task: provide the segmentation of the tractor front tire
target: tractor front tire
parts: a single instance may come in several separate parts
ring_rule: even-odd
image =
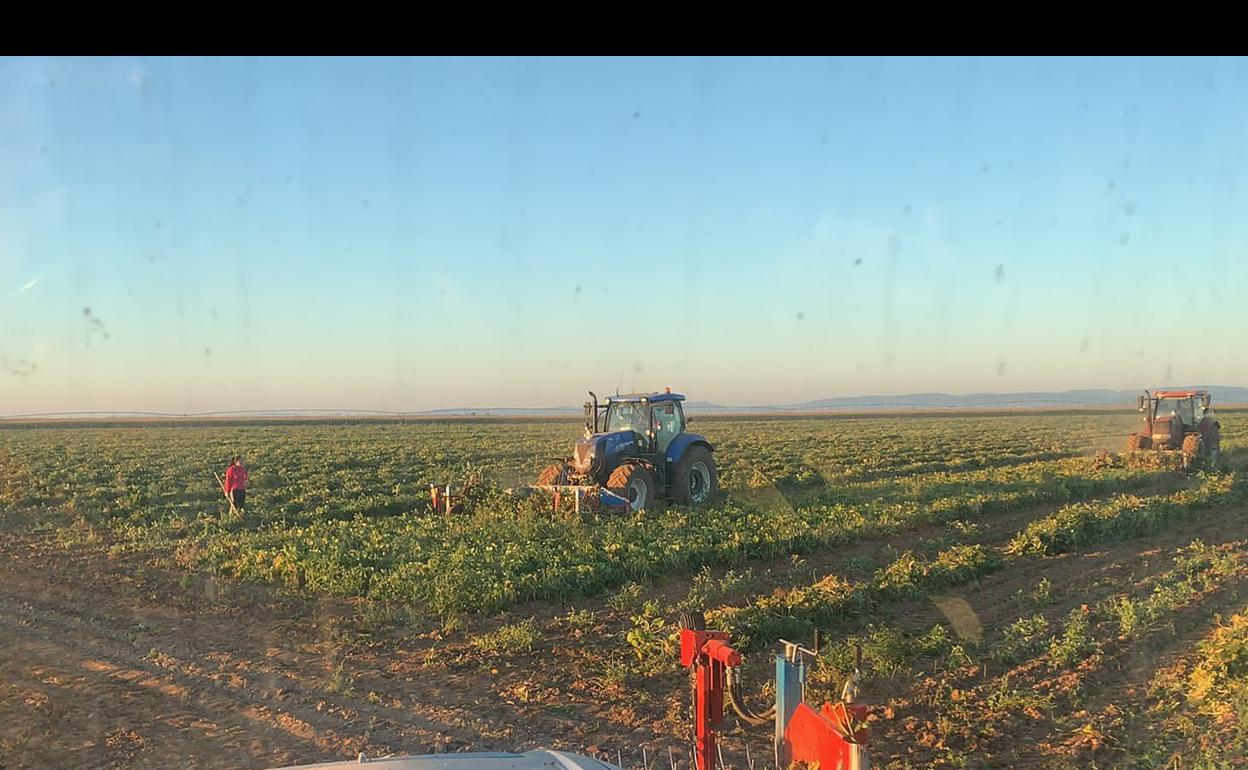
[[[713,501],[718,491],[716,466],[711,452],[704,446],[693,446],[688,449],[677,465],[672,480],[672,497],[678,504],[698,506]]]
[[[629,501],[630,512],[635,512],[651,506],[655,503],[657,495],[657,485],[655,475],[645,466],[634,463],[620,465],[610,475],[606,486],[609,491],[620,496]]]
[[[568,467],[566,463],[555,463],[546,467],[538,476],[537,484],[542,486],[551,485],[561,485],[566,483]]]
[[[1150,449],[1152,444],[1150,436],[1137,433],[1130,436],[1127,443],[1127,450],[1132,451],[1145,450]]]
[[[1196,433],[1185,436],[1182,445],[1182,454],[1185,467],[1189,467],[1196,463],[1202,457],[1203,451],[1203,440],[1201,435]]]

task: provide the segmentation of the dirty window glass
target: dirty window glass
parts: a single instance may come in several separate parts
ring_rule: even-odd
[[[1248,739],[1248,257],[1248,60],[1236,57],[115,57],[0,57],[0,769],[348,767],[396,756],[391,770],[543,770],[761,770],[785,766],[1242,768]],[[1197,429],[1193,398],[1157,400],[1157,393],[1207,393],[1213,410]]]

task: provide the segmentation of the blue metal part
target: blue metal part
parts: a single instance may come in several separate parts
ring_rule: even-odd
[[[786,730],[796,708],[804,699],[804,684],[806,676],[806,666],[802,652],[794,646],[790,646],[789,650],[776,656],[776,677],[775,750],[776,767],[788,767],[791,761],[785,736]]]
[[[623,497],[603,488],[599,488],[597,492],[600,504],[611,507],[617,507],[627,509],[630,507],[630,501]]]
[[[698,434],[683,432],[673,438],[666,450],[665,460],[669,463],[674,464],[679,462],[683,457],[686,450],[691,446],[697,444],[701,444],[706,446],[709,451],[712,448],[708,440],[704,437]]]
[[[603,457],[610,457],[618,453],[631,448],[635,446],[636,440],[634,432],[630,430],[624,430],[603,434],[597,434],[603,437]]]
[[[684,395],[675,393],[637,393],[611,396],[606,399],[605,403],[638,403],[644,399],[650,402],[655,403],[674,401],[684,401],[686,397]]]

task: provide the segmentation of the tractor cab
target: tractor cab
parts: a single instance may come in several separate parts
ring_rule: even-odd
[[[644,449],[663,453],[675,437],[685,430],[685,420],[681,403],[683,396],[668,393],[643,396],[619,396],[607,400],[603,425],[604,432],[630,431],[636,434],[636,444]]]
[[[1154,421],[1160,418],[1168,418],[1177,419],[1180,424],[1194,430],[1198,423],[1210,410],[1210,395],[1203,391],[1160,391],[1150,399],[1140,396],[1140,411],[1151,412]]]
[[[699,505],[712,499],[716,490],[716,470],[710,443],[702,436],[686,432],[689,421],[683,410],[684,396],[669,389],[660,392],[614,395],[601,402],[593,392],[588,393],[592,400],[585,403],[585,427],[583,437],[576,442],[572,457],[547,467],[538,478],[539,486],[597,485],[628,500],[632,510],[640,510],[660,499],[670,499],[680,504]]]

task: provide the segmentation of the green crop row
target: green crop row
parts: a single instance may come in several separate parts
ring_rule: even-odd
[[[1053,514],[1032,522],[1007,545],[1005,552],[1010,555],[1049,555],[1074,550],[1089,544],[1126,539],[1151,533],[1172,522],[1197,511],[1213,507],[1240,504],[1248,500],[1248,491],[1234,472],[1221,475],[1202,476],[1199,486],[1162,496],[1140,497],[1133,495],[1119,495],[1106,500],[1075,503],[1064,507]]]
[[[853,584],[836,575],[830,575],[811,585],[760,597],[744,607],[723,607],[707,615],[715,626],[731,632],[743,649],[773,642],[777,638],[807,638],[817,628],[830,628],[885,601],[920,596],[972,581],[1001,568],[1003,564],[1001,556],[992,549],[976,544],[955,546],[941,552],[933,559],[928,560],[907,551],[889,565],[875,572],[871,580]]]
[[[1199,486],[1170,494],[1148,497],[1121,495],[1105,500],[1075,503],[1029,524],[1001,550],[974,546],[959,546],[941,553],[935,560],[927,563],[909,551],[875,574],[871,581],[854,585],[833,574],[807,587],[794,589],[779,596],[760,596],[746,607],[726,607],[712,613],[718,624],[744,640],[770,640],[787,635],[805,636],[817,628],[830,628],[877,602],[889,599],[912,598],[970,582],[1019,558],[1049,555],[1101,542],[1126,539],[1153,533],[1163,526],[1195,512],[1217,506],[1242,503],[1248,496],[1234,473],[1201,476]]]
[[[911,501],[786,507],[729,500],[710,509],[669,509],[629,516],[592,519],[556,516],[500,497],[482,502],[473,515],[449,518],[425,513],[370,519],[320,519],[306,524],[238,531],[218,530],[206,537],[199,552],[202,563],[246,579],[291,582],[301,573],[308,589],[409,603],[436,613],[498,610],[519,601],[592,595],[625,582],[696,570],[707,565],[726,565],[811,551],[910,528],[923,523],[979,516],[1157,483],[1158,474],[1128,469],[1094,469],[1083,459],[1086,477],[1038,473],[1032,487],[1009,488],[997,494],[973,491],[924,503]]]

